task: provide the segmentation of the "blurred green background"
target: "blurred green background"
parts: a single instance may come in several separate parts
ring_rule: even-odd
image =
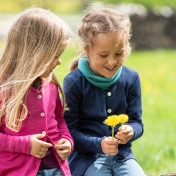
[[[37,4],[44,8],[50,9],[54,12],[59,13],[63,13],[67,14],[78,13],[82,12],[82,9],[86,7],[89,4],[95,2],[100,2],[116,4],[125,3],[138,3],[143,5],[147,8],[150,9],[154,7],[169,6],[171,7],[176,6],[176,1],[174,0],[105,0],[101,1],[91,0],[14,0],[0,0],[0,13],[15,13],[20,11],[26,8]]]
[[[162,49],[147,50],[137,51],[132,48],[132,53],[124,64],[138,71],[141,77],[143,112],[143,119],[145,130],[144,135],[139,139],[133,143],[133,151],[138,161],[143,168],[147,175],[158,175],[176,172],[176,142],[175,138],[176,126],[175,108],[176,102],[176,70],[175,72],[176,64],[175,58],[176,56],[176,49]],[[72,24],[72,18],[74,17],[75,22],[74,24],[76,28],[81,21],[81,18],[83,14],[83,10],[91,3],[96,2],[95,0],[14,0],[0,0],[0,30],[4,27],[9,27],[18,12],[32,6],[38,5],[44,8],[49,9],[54,12],[61,15],[68,23]],[[63,78],[69,73],[69,67],[72,59],[73,59],[80,54],[81,50],[79,43],[75,44],[71,43],[66,49],[62,56],[62,65],[58,67],[55,71],[62,85]],[[132,0],[134,1],[126,0],[118,0],[118,4],[123,3],[139,3],[145,6],[149,10],[166,6],[176,9],[176,0]],[[100,2],[117,4],[117,0],[105,0]],[[4,42],[0,41],[0,49],[2,49]],[[1,40],[5,37],[0,32]],[[6,28],[3,29],[6,33]]]

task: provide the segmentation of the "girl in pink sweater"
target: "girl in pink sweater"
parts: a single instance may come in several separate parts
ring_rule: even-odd
[[[34,7],[24,11],[12,25],[8,34],[4,50],[0,59],[0,145],[0,176],[36,176],[46,175],[71,176],[68,164],[67,159],[73,147],[73,140],[69,132],[64,119],[63,114],[65,106],[65,99],[60,85],[53,71],[56,66],[61,64],[60,56],[63,52],[68,42],[69,35],[69,31],[66,24],[58,17],[49,11],[41,8]],[[60,95],[63,97],[61,102]]]

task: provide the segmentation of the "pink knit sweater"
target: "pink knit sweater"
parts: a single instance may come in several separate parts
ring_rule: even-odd
[[[45,132],[47,136],[41,140],[48,141],[54,145],[60,138],[67,138],[71,143],[73,148],[73,140],[69,132],[64,119],[62,115],[62,108],[60,98],[58,94],[58,89],[56,85],[52,83],[46,84],[48,85],[43,85],[40,91],[38,91],[32,87],[30,88],[27,99],[27,106],[29,111],[27,116],[23,123],[21,129],[17,132],[12,131],[6,127],[4,120],[0,128],[0,176],[36,176],[37,173],[40,166],[41,159],[35,157],[30,155],[30,135],[35,134],[39,134]],[[54,154],[62,171],[64,176],[71,176],[70,171],[67,160],[63,161],[60,161],[58,156],[53,148]]]

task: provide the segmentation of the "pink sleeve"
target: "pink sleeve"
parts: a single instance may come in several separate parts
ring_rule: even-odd
[[[30,154],[30,135],[24,136],[13,136],[2,133],[1,130],[2,126],[0,126],[0,150],[1,152],[5,151],[8,152],[12,152],[21,153]],[[0,103],[1,105],[2,101],[0,98]]]
[[[11,152],[21,153],[30,154],[30,138],[29,134],[28,136],[11,136],[6,134],[0,133],[0,151],[4,151]]]

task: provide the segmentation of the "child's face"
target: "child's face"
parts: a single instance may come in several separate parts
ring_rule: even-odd
[[[48,68],[41,76],[41,78],[48,78],[53,71],[56,67],[56,66],[61,64],[61,60],[60,56],[56,56],[56,57],[53,61]]]
[[[87,53],[89,59],[90,67],[95,74],[101,76],[108,77],[106,78],[111,78],[116,72],[123,64],[125,60],[125,51],[127,43],[126,37],[121,37],[121,39],[119,39],[119,34],[115,32],[112,32],[108,33],[100,33],[95,36],[95,41],[93,46],[91,46],[88,48],[85,46],[84,48]]]
[[[43,78],[48,78],[55,68],[59,65],[61,65],[61,57],[60,57],[63,52],[64,52],[66,45],[64,45],[61,50],[60,48],[59,50],[54,58],[54,59],[51,64],[50,64],[48,68],[40,77]]]

